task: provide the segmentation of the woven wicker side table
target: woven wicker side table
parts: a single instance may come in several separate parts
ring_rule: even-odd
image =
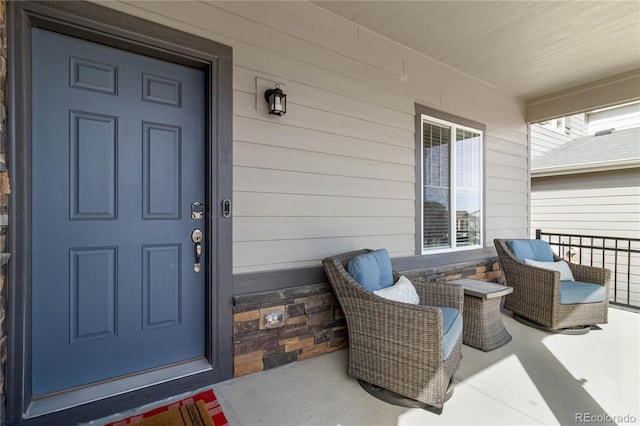
[[[463,322],[463,343],[486,352],[502,346],[511,341],[512,337],[505,328],[502,322],[500,311],[500,302],[502,297],[513,292],[513,288],[493,283],[469,279],[459,279],[450,283],[461,285],[464,289]]]

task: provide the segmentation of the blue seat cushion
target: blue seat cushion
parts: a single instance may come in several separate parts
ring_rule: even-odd
[[[357,256],[350,261],[348,265],[347,270],[353,279],[369,291],[379,290],[390,286],[394,284],[391,261],[388,253],[386,249],[380,249],[369,253]]]
[[[569,304],[576,304],[591,303],[604,302],[607,296],[605,286],[589,283],[574,281],[560,281],[560,304],[566,305]]]
[[[451,353],[455,345],[463,330],[463,319],[459,309],[447,307],[437,307],[442,311],[443,339],[443,360],[447,359]]]
[[[541,262],[553,262],[554,260],[553,253],[551,249],[550,244],[546,241],[534,239],[533,240],[527,239],[512,239],[505,242],[515,257],[522,261],[528,259]]]

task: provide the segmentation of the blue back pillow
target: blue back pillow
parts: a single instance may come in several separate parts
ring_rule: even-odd
[[[543,262],[553,262],[554,260],[553,253],[551,249],[550,244],[546,241],[534,239],[533,240],[525,239],[516,239],[512,240],[508,240],[505,242],[515,257],[522,261],[528,259]]]
[[[347,270],[353,279],[369,291],[379,290],[387,287],[393,285],[393,277],[391,261],[388,253],[386,249],[380,249],[369,253],[357,256],[349,262]]]

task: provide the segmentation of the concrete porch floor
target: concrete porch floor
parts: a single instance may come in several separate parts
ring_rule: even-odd
[[[463,359],[455,375],[455,393],[445,405],[442,414],[438,415],[419,409],[409,409],[390,405],[374,398],[364,391],[355,380],[345,374],[348,349],[212,385],[231,426],[341,425],[565,425],[585,423],[612,424],[639,424],[640,417],[640,314],[612,308],[609,313],[609,323],[585,335],[555,335],[528,327],[513,320],[509,314],[503,314],[503,320],[514,340],[497,350],[487,353],[463,345]],[[100,424],[133,415],[129,411],[90,423]],[[135,411],[146,411],[150,406]]]

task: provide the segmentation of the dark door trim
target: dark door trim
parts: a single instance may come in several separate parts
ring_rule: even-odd
[[[87,421],[173,395],[224,380],[232,377],[233,360],[232,309],[232,221],[221,216],[221,200],[232,199],[232,56],[230,47],[90,3],[80,2],[8,2],[8,35],[7,122],[9,171],[13,189],[10,200],[7,244],[12,257],[7,272],[7,321],[8,351],[5,382],[8,424],[67,424]],[[31,315],[31,260],[29,247],[31,239],[31,50],[30,31],[32,27],[38,27],[129,51],[204,70],[207,76],[206,119],[207,233],[206,286],[206,357],[212,366],[211,370],[26,421],[21,418],[31,403],[30,319]]]

